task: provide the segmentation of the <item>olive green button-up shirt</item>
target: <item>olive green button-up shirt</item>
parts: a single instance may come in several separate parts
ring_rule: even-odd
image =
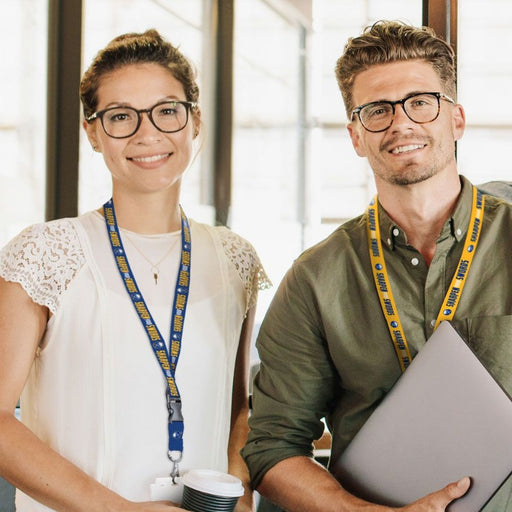
[[[312,441],[322,435],[324,417],[333,437],[331,459],[336,460],[353,437],[402,373],[381,308],[371,272],[365,214],[344,224],[325,240],[302,254],[285,276],[265,317],[257,341],[261,364],[254,386],[251,431],[248,442],[242,453],[249,467],[254,485],[258,485],[265,472],[282,459],[299,455],[312,456]],[[512,395],[512,204],[486,194],[485,211],[479,244],[456,312],[452,323],[507,392]],[[419,252],[409,245],[404,231],[379,207],[382,244],[391,286],[412,358],[432,334],[434,324],[462,252],[471,212],[472,185],[462,176],[462,191],[454,212],[442,228],[433,260],[428,268]],[[512,511],[512,486],[508,481],[484,511]]]

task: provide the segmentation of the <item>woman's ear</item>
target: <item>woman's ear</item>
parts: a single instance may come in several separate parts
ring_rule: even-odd
[[[199,107],[196,107],[192,113],[193,129],[193,139],[197,138],[200,132],[202,123],[201,118],[201,111]]]
[[[84,120],[82,123],[82,127],[83,127],[86,133],[88,139],[94,151],[99,152],[100,152],[98,141],[95,128],[92,124]]]

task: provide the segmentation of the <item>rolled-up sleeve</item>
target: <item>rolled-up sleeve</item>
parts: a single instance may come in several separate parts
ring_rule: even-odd
[[[324,427],[322,420],[332,404],[335,391],[336,374],[327,349],[321,315],[316,298],[315,279],[297,262],[288,272],[278,289],[259,332],[257,343],[261,364],[260,369],[255,378],[253,392],[253,409],[250,420],[251,433],[242,454],[250,470],[253,486],[257,487],[265,473],[280,461],[293,456],[313,456],[313,441],[322,435]]]

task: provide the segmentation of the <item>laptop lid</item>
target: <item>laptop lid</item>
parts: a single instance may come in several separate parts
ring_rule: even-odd
[[[331,465],[331,471],[344,487],[355,495],[372,502],[390,506],[404,506],[465,476],[470,476],[472,480],[471,488],[465,496],[453,502],[447,509],[451,512],[478,511],[485,505],[512,471],[512,401],[492,377],[449,322],[442,322],[382,402],[357,434],[339,459]]]

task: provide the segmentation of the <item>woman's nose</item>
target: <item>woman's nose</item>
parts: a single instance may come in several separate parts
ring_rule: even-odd
[[[140,113],[141,117],[141,121],[138,129],[134,136],[135,139],[140,139],[142,143],[145,140],[161,140],[162,136],[162,132],[155,126],[151,120],[148,112],[145,111]]]

